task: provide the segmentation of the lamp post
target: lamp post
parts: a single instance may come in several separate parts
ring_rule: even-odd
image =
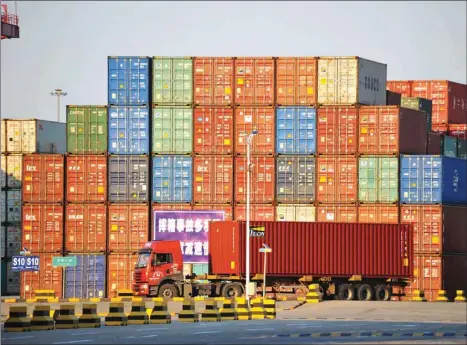
[[[67,95],[67,92],[65,92],[61,89],[58,88],[49,94],[52,96],[56,96],[57,98],[57,121],[60,122],[60,98]]]

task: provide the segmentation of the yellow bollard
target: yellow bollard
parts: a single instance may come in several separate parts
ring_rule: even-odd
[[[66,305],[61,305],[58,313],[56,313],[55,322],[55,328],[58,329],[73,329],[78,328],[79,320],[77,316],[75,314],[75,306],[70,304]]]
[[[110,303],[109,309],[109,313],[105,318],[105,326],[126,326],[128,323],[128,318],[124,313],[124,303],[118,302],[120,303]]]
[[[447,297],[446,296],[446,291],[444,290],[439,290],[438,293],[438,297],[436,298],[436,302],[447,302],[449,301]]]
[[[250,309],[251,315],[251,319],[254,320],[260,319],[264,319],[268,316],[267,315],[266,311],[263,306],[263,302],[262,298],[255,298],[251,300],[251,311]]]
[[[272,299],[264,299],[263,301],[263,305],[266,312],[266,315],[267,319],[275,319],[276,317],[276,301]]]
[[[306,303],[317,303],[322,302],[322,296],[319,289],[319,284],[313,284],[309,285],[309,291],[306,296]]]
[[[154,305],[150,318],[150,323],[153,324],[166,324],[171,323],[171,315],[168,311],[167,301],[161,298],[160,300],[153,299],[154,301]]]
[[[149,324],[149,317],[146,312],[146,303],[141,301],[137,301],[132,303],[132,309],[128,317],[128,324]]]
[[[4,332],[22,332],[31,331],[31,320],[27,313],[27,307],[10,307],[9,313],[9,317],[6,321],[4,325]]]
[[[238,316],[236,310],[236,302],[232,299],[224,299],[223,304],[219,311],[220,313],[221,321],[229,321],[238,320]]]
[[[79,328],[99,328],[101,325],[101,320],[99,316],[97,314],[97,305],[95,304],[84,304],[82,314],[79,318]]]
[[[50,314],[50,305],[36,305],[33,312],[33,316],[31,320],[31,330],[51,330],[55,329],[55,323]]]
[[[183,303],[182,312],[181,310],[178,316],[178,321],[181,322],[198,322],[199,320],[199,315],[195,310],[195,304],[193,300],[186,298],[188,299],[184,299]]]
[[[425,302],[428,300],[425,297],[424,291],[422,290],[414,290],[413,295],[411,299],[411,301],[421,302]]]
[[[246,298],[242,297],[236,297],[235,299],[236,303],[236,307],[235,310],[237,314],[237,319],[240,320],[251,320],[251,312],[249,308],[248,309],[248,304]]]
[[[454,302],[467,302],[467,300],[465,296],[465,291],[463,290],[456,290],[456,296],[454,300]]]
[[[205,309],[201,314],[201,321],[212,322],[217,322],[221,321],[221,317],[220,313],[218,309],[217,301],[213,300],[212,300],[204,302],[206,303],[206,305]]]

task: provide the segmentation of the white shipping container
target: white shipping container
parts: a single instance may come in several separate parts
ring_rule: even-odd
[[[0,222],[2,222],[2,223],[6,221],[6,193],[5,191],[1,191],[0,194]]]
[[[4,119],[1,120],[0,129],[0,145],[1,151],[2,153],[6,152],[6,120]]]
[[[22,190],[10,190],[6,192],[7,222],[16,223],[20,223],[22,220],[21,216],[22,206]]]
[[[316,210],[316,206],[300,205],[286,205],[284,204],[276,207],[276,221],[298,221],[311,222],[315,222]]]
[[[7,188],[17,189],[20,189],[22,186],[22,166],[23,154],[11,154],[6,157]]]
[[[6,253],[7,257],[19,256],[20,255],[22,240],[21,225],[14,225],[12,226],[7,226],[6,229]]]
[[[6,186],[7,173],[6,162],[6,156],[2,154],[0,157],[0,188],[5,188]]]
[[[6,227],[2,226],[0,228],[0,250],[1,258],[4,258],[6,254],[6,237],[5,228]],[[3,280],[3,277],[2,278]]]
[[[376,105],[386,105],[386,97],[387,65],[377,62],[357,57],[320,57],[318,61],[318,103],[326,105],[351,105],[355,104]]]
[[[6,120],[6,130],[7,152],[12,153],[66,153],[66,124],[62,123],[33,119],[28,120]]]
[[[20,272],[16,272],[12,271],[12,263],[8,261],[7,266],[7,271],[6,275],[7,280],[6,285],[6,293],[10,295],[12,295],[19,296],[20,292]]]

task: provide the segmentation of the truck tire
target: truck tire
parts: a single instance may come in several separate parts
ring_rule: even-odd
[[[339,300],[345,300],[349,301],[354,299],[355,295],[355,290],[351,285],[347,284],[343,284],[339,286],[339,290],[338,295]]]
[[[392,295],[392,290],[391,286],[383,285],[377,285],[375,288],[375,299],[378,301],[388,301],[391,299]]]
[[[158,288],[158,296],[161,297],[171,298],[178,297],[178,291],[177,287],[171,284],[164,284]]]
[[[236,283],[229,283],[225,285],[224,285],[222,289],[222,297],[226,298],[239,297],[243,296],[243,288],[240,284]]]
[[[357,291],[357,299],[360,301],[370,301],[373,299],[374,295],[373,289],[370,285],[366,284],[361,284],[363,285],[358,286]]]

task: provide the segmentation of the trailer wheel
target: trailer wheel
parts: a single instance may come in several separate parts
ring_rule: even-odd
[[[339,291],[338,296],[340,300],[345,300],[349,301],[354,299],[355,295],[355,290],[351,285],[347,284],[344,284],[339,286]]]
[[[392,289],[390,286],[384,285],[377,285],[375,288],[375,299],[378,301],[388,301],[391,299],[392,295]]]
[[[170,284],[164,284],[159,288],[158,293],[158,295],[161,297],[171,298],[176,297],[178,297],[178,290],[174,285]]]
[[[231,283],[224,285],[224,287],[222,289],[222,296],[225,298],[239,297],[243,296],[243,289],[241,285],[236,283]]]
[[[363,284],[359,286],[357,290],[357,297],[359,301],[371,301],[373,298],[373,294],[374,296],[373,290],[371,286],[367,284]]]

